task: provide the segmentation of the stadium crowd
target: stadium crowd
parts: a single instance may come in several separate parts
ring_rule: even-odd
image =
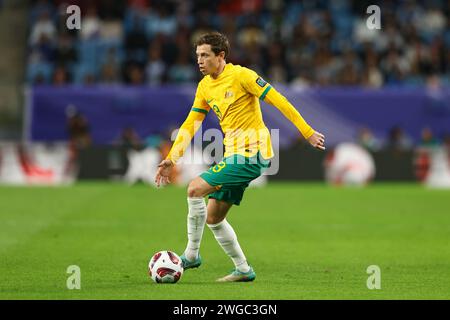
[[[361,85],[369,87],[450,84],[450,44],[449,1],[442,0],[420,1],[383,1],[381,8],[381,30],[369,30],[365,24],[369,14],[365,12],[371,1],[338,0],[334,1],[229,0],[213,1],[171,0],[93,0],[34,0],[30,16],[26,78],[28,83],[62,85],[70,83],[81,84],[103,83],[108,84],[153,85],[168,83],[188,83],[198,81],[200,76],[196,66],[192,43],[199,34],[211,30],[219,30],[230,38],[231,52],[227,60],[253,69],[272,82],[303,86],[320,85]],[[69,3],[81,7],[81,30],[67,30],[66,21],[70,15],[65,11]]]

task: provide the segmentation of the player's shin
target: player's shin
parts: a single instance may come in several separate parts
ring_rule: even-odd
[[[240,246],[235,232],[231,225],[230,225],[225,218],[223,221],[217,224],[208,224],[216,239],[225,252],[232,260],[235,265],[236,269],[242,272],[248,272],[250,269],[245,256]]]
[[[187,197],[188,203],[189,211],[187,219],[188,243],[186,249],[184,253],[187,259],[190,261],[197,259],[204,228],[206,222],[207,210],[205,201],[203,197]]]

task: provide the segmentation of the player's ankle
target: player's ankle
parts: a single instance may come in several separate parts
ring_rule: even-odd
[[[238,266],[236,266],[236,268],[237,270],[243,273],[246,273],[250,271],[251,269],[251,268],[248,264],[247,262],[246,262]]]
[[[184,255],[187,260],[191,262],[197,260],[198,258],[198,253],[189,252],[185,252]]]

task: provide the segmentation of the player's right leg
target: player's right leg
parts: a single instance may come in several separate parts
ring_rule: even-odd
[[[187,246],[180,258],[182,259],[184,269],[195,268],[201,266],[201,258],[199,254],[199,250],[207,215],[207,210],[204,196],[215,191],[216,189],[208,184],[206,181],[199,177],[197,177],[189,184],[188,191],[188,199],[187,197],[189,211],[188,212],[187,222],[188,240]]]

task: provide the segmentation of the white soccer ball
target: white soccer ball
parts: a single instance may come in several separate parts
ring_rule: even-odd
[[[148,266],[148,272],[151,278],[157,283],[176,283],[181,277],[183,273],[183,269],[182,262],[181,258],[175,253],[171,251],[158,251],[150,260]]]

